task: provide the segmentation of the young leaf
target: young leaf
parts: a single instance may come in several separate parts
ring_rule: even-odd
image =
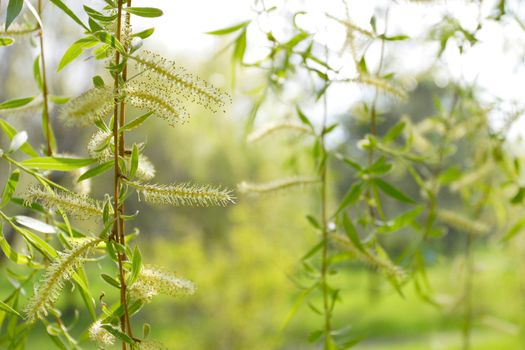
[[[23,106],[26,105],[34,100],[34,97],[25,97],[27,98],[23,98],[8,100],[1,103],[0,104],[0,110],[18,108]]]
[[[20,215],[14,217],[15,221],[21,225],[32,229],[39,232],[49,234],[54,234],[57,232],[55,227],[34,218],[26,216]]]
[[[0,310],[2,310],[9,313],[13,314],[19,317],[21,317],[21,315],[15,310],[12,307],[0,300]]]
[[[139,153],[138,148],[136,144],[134,144],[133,147],[131,159],[131,164],[130,168],[129,173],[130,178],[132,179],[134,178],[138,168],[139,158]]]
[[[34,61],[33,66],[33,73],[34,79],[40,91],[42,91],[43,83],[40,68],[40,55],[37,55],[37,56]]]
[[[155,29],[156,28],[149,28],[147,29],[137,33],[132,34],[132,37],[137,37],[143,39],[145,39],[149,37],[154,33]]]
[[[343,216],[343,226],[347,236],[357,249],[364,253],[365,253],[365,250],[361,242],[357,232],[354,225],[353,224],[346,213],[344,213]]]
[[[91,164],[95,162],[95,159],[87,158],[78,158],[46,157],[37,157],[35,158],[27,159],[19,163],[25,166],[32,168],[43,170],[70,171],[78,169]]]
[[[5,30],[7,31],[12,22],[14,21],[21,11],[23,7],[24,0],[9,0],[7,7]]]
[[[104,280],[105,281],[109,284],[119,289],[120,289],[120,284],[117,280],[112,277],[108,275],[103,273],[101,276]]]
[[[139,126],[144,122],[151,116],[152,116],[154,112],[148,112],[143,115],[129,122],[120,128],[120,131],[129,131]]]
[[[123,9],[125,10],[125,11],[132,14],[142,17],[146,17],[150,18],[159,17],[163,15],[163,11],[157,8],[147,7],[128,7]]]
[[[401,191],[389,183],[379,178],[375,178],[372,180],[373,184],[374,184],[386,194],[398,200],[398,201],[413,204],[415,204],[415,201],[406,195]]]
[[[77,23],[85,29],[88,30],[90,29],[74,14],[74,12],[65,5],[62,0],[50,0],[54,5],[58,7],[64,12]]]
[[[8,136],[8,138],[12,140],[18,132],[6,121],[2,119],[0,119],[0,127],[4,133]],[[26,142],[26,143],[21,146],[20,150],[26,154],[32,157],[36,157],[40,156],[38,154],[29,143]]]
[[[89,36],[89,37],[82,38],[73,43],[66,51],[63,56],[57,68],[57,72],[62,69],[70,63],[76,58],[81,55],[84,50],[96,46],[99,42],[94,37]]]
[[[84,173],[78,178],[77,182],[80,182],[85,180],[99,175],[112,168],[114,164],[114,160],[110,160],[110,161],[100,164],[90,169]]]
[[[345,195],[340,203],[339,207],[333,215],[333,216],[337,216],[340,212],[348,206],[356,202],[359,198],[363,190],[363,183],[359,182],[358,183],[354,183],[350,189]]]
[[[246,21],[235,25],[221,29],[213,31],[207,32],[204,34],[215,35],[225,35],[231,33],[232,33],[246,27],[251,21]]]
[[[2,200],[0,204],[0,208],[1,208],[7,205],[11,199],[14,193],[20,177],[20,171],[16,168],[11,174],[7,182],[4,187],[2,194]]]
[[[14,39],[6,37],[0,37],[0,47],[3,46],[9,46],[13,44],[14,43]]]
[[[8,153],[16,152],[22,145],[26,143],[28,136],[26,131],[22,131],[18,133],[12,138],[8,151]]]
[[[132,257],[132,264],[131,275],[128,282],[128,285],[132,285],[137,279],[141,270],[142,264],[142,259],[140,251],[138,247],[135,247]]]

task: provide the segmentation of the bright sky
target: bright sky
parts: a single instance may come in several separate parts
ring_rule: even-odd
[[[499,99],[506,101],[507,110],[513,110],[512,102],[523,100],[525,73],[523,58],[525,54],[525,32],[516,21],[509,20],[504,26],[487,21],[485,26],[478,34],[479,44],[462,55],[450,44],[439,63],[435,78],[436,84],[443,85],[452,79],[468,84],[476,83],[485,90],[484,98],[488,101]],[[208,31],[229,26],[253,17],[251,0],[196,0],[192,1],[134,0],[136,6],[156,6],[165,9],[164,21],[157,23],[157,31],[151,46],[164,45],[167,53],[174,56],[192,54],[204,63],[220,46],[221,42],[215,37],[203,34]],[[396,45],[396,56],[402,58],[395,62],[397,70],[411,75],[425,70],[433,63],[432,56],[437,48],[422,44],[422,31],[439,21],[445,13],[459,19],[464,27],[471,29],[476,27],[479,10],[477,2],[455,0],[445,1],[436,1],[434,5],[425,5],[419,2],[400,0],[395,2],[391,1],[390,12],[389,33],[409,35],[413,40]],[[336,51],[341,47],[345,37],[344,28],[325,17],[326,12],[343,19],[345,11],[341,0],[287,1],[289,9],[309,9],[310,14],[300,19],[301,26],[318,33],[315,39]],[[352,20],[362,27],[369,28],[369,19],[376,11],[376,6],[383,6],[389,1],[349,0],[349,7]],[[249,33],[248,61],[264,53],[261,34],[255,29]],[[270,28],[276,37],[285,40],[287,27],[274,16],[269,18],[261,18],[259,25],[263,28]],[[485,0],[481,9],[482,16],[489,16],[497,0]],[[509,2],[516,12],[525,16],[525,4],[518,0]],[[153,26],[153,21],[145,19],[138,26]],[[378,15],[378,27],[382,29],[383,23]],[[274,1],[266,0],[267,7],[271,7]],[[345,106],[332,106],[336,111]]]

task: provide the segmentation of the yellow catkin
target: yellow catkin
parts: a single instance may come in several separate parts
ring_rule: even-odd
[[[93,88],[85,92],[79,96],[68,101],[62,108],[60,112],[60,117],[64,120],[66,124],[73,125],[79,125],[83,126],[92,124],[96,120],[105,118],[113,111],[114,103],[113,92],[110,87],[105,86],[100,88]]]
[[[487,224],[481,221],[475,221],[460,214],[454,211],[442,209],[437,211],[437,217],[444,223],[452,227],[457,230],[465,232],[469,234],[482,235],[489,233],[490,228]]]
[[[64,286],[64,281],[69,280],[79,266],[84,262],[85,258],[89,253],[101,240],[93,238],[85,238],[73,243],[71,248],[59,254],[59,255],[46,270],[41,280],[35,288],[34,295],[29,301],[25,309],[25,317],[28,322],[32,323],[38,318],[44,317],[48,314],[48,310],[52,307],[58,298]]]
[[[224,206],[234,203],[235,199],[230,190],[210,185],[197,185],[190,183],[183,183],[166,185],[152,184],[137,182],[126,181],[127,184],[136,189],[139,194],[143,197],[146,202],[154,204],[165,204],[177,206],[191,206],[195,207]]]
[[[238,185],[239,192],[244,193],[255,194],[259,195],[283,191],[294,188],[307,186],[311,185],[315,185],[321,182],[318,177],[303,177],[295,177],[280,179],[265,183],[253,183],[243,182]]]
[[[311,133],[310,129],[301,124],[293,122],[284,122],[280,123],[272,123],[257,130],[249,134],[247,138],[247,142],[253,143],[280,131],[289,131],[301,133]]]
[[[25,201],[28,205],[32,203],[38,202],[48,209],[53,210],[61,210],[75,217],[82,219],[86,219],[89,217],[103,216],[103,205],[101,202],[91,198],[86,195],[70,192],[58,191],[56,190],[50,191],[38,186],[29,189],[25,195]]]
[[[214,112],[219,108],[223,108],[231,99],[228,94],[216,88],[202,79],[194,75],[189,73],[183,68],[179,66],[174,62],[166,59],[155,53],[145,50],[138,56],[132,57],[144,71],[145,78],[156,81],[162,80],[170,85],[172,91],[187,100],[197,103]]]

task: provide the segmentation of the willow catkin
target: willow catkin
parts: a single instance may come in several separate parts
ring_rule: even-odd
[[[234,203],[235,199],[230,190],[210,185],[198,185],[190,183],[184,183],[165,185],[155,184],[151,184],[140,182],[126,181],[127,184],[136,189],[139,194],[143,197],[146,202],[153,204],[165,204],[177,206],[203,207],[214,206],[225,206]]]
[[[107,86],[90,89],[77,97],[70,100],[61,108],[60,117],[64,120],[66,124],[83,126],[92,124],[96,120],[105,118],[113,111],[114,105],[114,97],[113,90]]]
[[[102,327],[101,328],[102,322],[98,320],[92,324],[89,329],[88,333],[91,340],[95,342],[100,349],[104,349],[107,347],[111,346],[115,343],[116,337],[108,331]]]
[[[80,240],[72,243],[72,248],[68,249],[63,252],[59,253],[59,255],[46,270],[41,280],[35,288],[34,294],[30,299],[24,311],[26,320],[31,323],[38,318],[43,318],[48,314],[48,310],[52,307],[58,298],[64,286],[64,282],[70,279],[78,267],[82,264],[89,253],[101,240],[93,238],[84,238]]]
[[[228,94],[216,88],[204,80],[194,75],[189,73],[183,68],[179,66],[174,62],[166,59],[155,53],[143,49],[140,55],[132,57],[145,72],[145,76],[150,79],[156,81],[162,81],[170,86],[173,92],[189,101],[197,103],[210,110],[216,112],[219,108],[223,108],[231,99]]]
[[[239,192],[259,195],[283,191],[294,188],[307,186],[311,185],[315,185],[320,183],[319,177],[308,177],[302,176],[300,177],[295,177],[280,179],[265,183],[255,183],[241,182],[238,186]]]
[[[167,271],[162,268],[155,266],[147,265],[142,267],[137,279],[129,289],[130,295],[134,298],[143,302],[150,302],[154,296],[160,294],[173,297],[177,297],[195,294],[196,288],[194,283],[178,276],[174,272]]]
[[[89,217],[103,216],[103,206],[102,202],[96,200],[84,194],[54,190],[48,190],[38,186],[29,188],[24,197],[25,203],[29,205],[36,202],[40,203],[46,208],[50,210],[62,210],[68,214],[81,219],[86,219]]]
[[[311,133],[310,129],[301,124],[293,122],[283,122],[279,123],[272,123],[263,127],[260,129],[253,132],[248,135],[247,140],[250,144],[260,140],[272,135],[277,132],[282,131],[291,131],[301,133]]]

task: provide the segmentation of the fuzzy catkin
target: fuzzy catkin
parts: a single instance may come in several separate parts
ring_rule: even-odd
[[[28,206],[32,203],[39,202],[48,209],[53,210],[62,210],[68,214],[81,219],[86,219],[89,217],[103,216],[103,203],[91,198],[86,195],[72,192],[67,192],[55,190],[50,191],[38,186],[29,189],[25,195],[25,202]]]
[[[41,280],[35,288],[34,295],[29,301],[24,311],[26,320],[30,323],[34,322],[38,318],[43,318],[48,314],[48,310],[54,305],[60,294],[64,286],[65,281],[69,280],[77,268],[82,265],[86,257],[89,253],[101,240],[93,238],[84,238],[79,241],[72,243],[72,248],[66,250],[60,253],[56,259],[47,269]]]
[[[136,189],[139,194],[143,197],[146,202],[153,204],[165,204],[177,206],[203,207],[214,206],[225,206],[229,204],[234,203],[235,199],[230,190],[208,185],[197,185],[190,183],[184,183],[167,185],[151,184],[140,182],[136,182],[126,181],[127,184]]]
[[[114,335],[113,335],[105,329],[101,327],[102,321],[98,320],[92,324],[89,329],[89,337],[92,341],[96,342],[99,349],[103,349],[114,344],[116,339]]]
[[[156,81],[161,80],[168,84],[173,92],[189,101],[197,103],[214,112],[219,108],[223,108],[231,99],[229,95],[211,85],[204,80],[187,72],[185,69],[179,66],[174,62],[166,59],[155,53],[145,50],[144,49],[140,55],[133,58],[145,72],[145,76],[149,79]]]
[[[301,124],[293,122],[283,122],[279,123],[272,123],[257,130],[249,134],[247,138],[247,142],[253,143],[271,135],[279,131],[283,130],[287,130],[302,133],[311,133],[310,129]]]
[[[137,280],[129,289],[130,295],[134,298],[142,301],[143,302],[150,302],[153,297],[159,294],[175,297],[195,294],[196,289],[195,285],[190,281],[182,278],[173,273],[156,266],[143,266]]]
[[[79,96],[72,99],[63,106],[60,112],[60,116],[68,125],[79,125],[83,126],[92,124],[96,120],[106,118],[113,110],[114,105],[113,90],[109,87],[105,86],[90,89]]]
[[[271,193],[279,192],[293,188],[302,187],[310,185],[315,185],[321,182],[318,177],[313,177],[299,176],[301,177],[296,177],[280,179],[265,183],[255,183],[241,182],[238,186],[239,192],[260,195]]]
[[[157,116],[167,121],[169,125],[173,126],[177,123],[183,122],[187,117],[187,113],[181,101],[171,93],[170,86],[162,81],[158,81],[146,75],[140,77],[127,83],[124,89],[126,100],[129,104],[139,109],[146,110],[154,112]]]

